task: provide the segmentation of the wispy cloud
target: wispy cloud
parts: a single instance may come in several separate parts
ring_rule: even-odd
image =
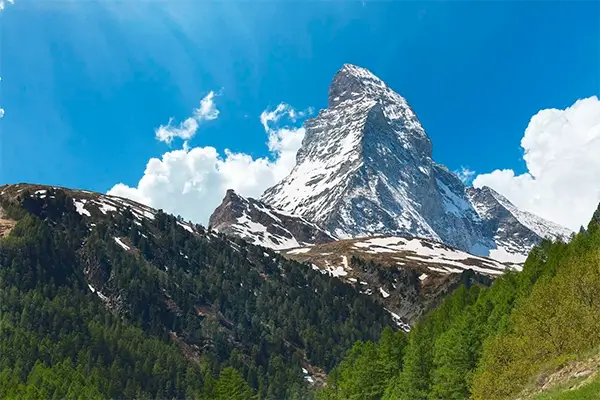
[[[464,184],[470,184],[472,181],[475,174],[475,171],[471,170],[467,167],[461,166],[462,167],[458,170],[453,171]]]
[[[5,9],[6,5],[10,4],[14,4],[14,0],[0,0],[0,11]]]
[[[194,110],[194,118],[199,121],[210,120],[217,119],[219,115],[219,111],[216,107],[214,102],[215,92],[211,91],[202,99],[200,103],[200,107]]]
[[[311,115],[315,112],[313,107],[306,108],[308,109],[298,111],[293,108],[288,104],[284,103],[280,103],[276,108],[272,110],[266,109],[261,113],[260,118],[261,123],[266,131],[269,132],[271,124],[276,125],[280,124],[280,123],[283,118],[286,118],[294,124],[298,119],[302,119]]]
[[[175,137],[180,138],[184,140],[190,140],[195,134],[198,128],[198,122],[193,118],[188,118],[177,126],[172,125],[173,118],[170,118],[167,125],[162,125],[157,128],[155,132],[156,138],[160,141],[170,144]]]
[[[214,103],[215,91],[210,91],[200,102],[200,107],[193,110],[193,115],[177,125],[173,125],[173,118],[170,118],[168,124],[159,126],[155,132],[155,137],[160,141],[170,144],[174,138],[179,138],[186,141],[192,139],[195,135],[201,122],[217,119],[219,114],[219,111]]]

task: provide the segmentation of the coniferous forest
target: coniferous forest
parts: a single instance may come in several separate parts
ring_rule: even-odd
[[[521,272],[507,272],[488,287],[469,279],[415,325],[409,334],[400,331],[382,306],[339,280],[282,257],[272,251],[195,226],[193,233],[182,225],[180,219],[161,212],[140,221],[127,209],[96,216],[92,224],[76,211],[70,192],[58,188],[42,198],[27,191],[2,203],[3,218],[14,221],[11,231],[0,242],[0,399],[103,399],[107,398],[200,399],[513,399],[545,370],[598,348],[600,337],[600,213],[568,243],[544,241],[531,252]]]
[[[530,253],[522,272],[510,272],[495,280],[489,289],[474,285],[464,285],[455,291],[413,328],[408,336],[386,333],[376,342],[358,341],[329,375],[327,387],[319,392],[318,399],[471,399],[486,400],[523,398],[518,394],[546,372],[557,368],[570,360],[597,353],[600,345],[600,207],[587,228],[583,229],[567,243],[544,241]],[[568,399],[600,399],[600,382],[597,378],[592,388],[568,394]]]
[[[211,233],[198,226],[196,235],[183,228],[177,218],[158,211],[154,218],[137,222],[129,210],[95,219],[94,226],[87,226],[66,191],[56,189],[42,199],[25,192],[16,199],[3,204],[5,216],[17,222],[9,235],[1,240],[0,263],[0,398],[170,398],[245,399],[254,397],[267,399],[312,398],[313,392],[304,375],[303,368],[316,377],[332,369],[356,340],[376,340],[386,326],[394,326],[391,317],[383,308],[366,296],[359,295],[350,285],[283,258],[271,251]],[[114,240],[117,236],[132,247],[127,252]]]

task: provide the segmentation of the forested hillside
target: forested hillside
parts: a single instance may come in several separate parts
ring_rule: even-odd
[[[489,289],[467,285],[458,289],[435,310],[427,315],[410,333],[406,339],[400,334],[386,334],[377,342],[358,342],[328,377],[328,386],[319,393],[319,399],[468,399],[489,400],[518,398],[524,389],[533,389],[544,380],[544,376],[573,358],[595,350],[600,344],[600,208],[594,216],[587,229],[574,236],[570,243],[544,241],[531,252],[521,273],[510,272],[497,279]],[[597,384],[590,389],[582,388],[579,395],[564,398],[593,399],[599,398],[591,391]]]
[[[395,326],[388,312],[366,295],[360,295],[353,287],[265,249],[221,236],[167,214],[87,192],[20,185],[1,188],[3,230],[0,248],[0,398],[189,398],[246,399],[254,395],[262,399],[312,398],[314,384],[337,363],[356,340],[377,340],[385,326]]]
[[[512,399],[534,390],[543,379],[575,356],[588,354],[600,347],[600,209],[587,227],[568,243],[545,241],[531,252],[522,272],[507,272],[488,288],[469,278],[407,334],[398,330],[386,309],[349,285],[260,247],[220,235],[167,214],[124,200],[85,192],[22,185],[0,188],[0,398],[18,399],[187,398],[228,399],[438,399]]]

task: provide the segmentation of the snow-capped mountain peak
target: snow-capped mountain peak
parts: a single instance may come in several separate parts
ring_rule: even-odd
[[[296,165],[287,177],[266,191],[259,201],[247,198],[248,208],[256,202],[264,208],[291,216],[290,226],[309,222],[336,240],[384,235],[422,237],[480,256],[490,256],[506,262],[522,262],[528,251],[544,237],[567,239],[569,230],[519,209],[502,196],[488,188],[481,189],[467,188],[455,174],[432,159],[432,144],[417,116],[405,99],[367,69],[346,64],[333,77],[328,93],[328,108],[320,111],[317,116],[305,122],[305,136],[296,158]],[[246,217],[237,215],[228,219],[228,230],[236,230],[236,234],[256,238],[255,233],[249,234],[249,221],[242,223],[237,219]],[[269,222],[262,217],[263,232]],[[272,247],[282,248],[283,243],[275,243]],[[251,220],[263,214],[255,213]],[[297,237],[293,234],[284,237]]]
[[[338,104],[350,99],[356,98],[360,96],[364,96],[377,97],[388,89],[386,84],[380,79],[368,70],[351,64],[345,64],[335,75],[329,88],[328,107],[333,108]]]

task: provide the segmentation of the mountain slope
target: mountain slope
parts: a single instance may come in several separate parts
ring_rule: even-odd
[[[304,263],[322,273],[339,278],[356,287],[358,291],[383,304],[401,328],[408,330],[422,313],[434,306],[453,288],[467,278],[463,272],[471,270],[484,276],[494,277],[515,266],[472,255],[431,240],[406,237],[375,237],[356,239],[336,240],[321,229],[303,218],[273,209],[257,200],[244,198],[230,190],[211,217],[210,222],[212,228],[224,234],[239,237],[252,243],[278,250],[282,256]],[[477,277],[480,281],[491,282],[489,278]]]
[[[339,238],[349,238],[382,235],[425,237],[479,255],[490,255],[509,261],[521,260],[542,235],[565,238],[570,232],[566,229],[519,210],[505,199],[494,198],[494,202],[502,204],[498,210],[512,214],[511,228],[517,235],[513,235],[509,244],[506,238],[490,228],[491,222],[503,216],[488,215],[483,221],[480,217],[482,206],[472,199],[486,198],[486,191],[480,197],[478,189],[467,189],[461,180],[445,167],[432,161],[432,143],[407,101],[369,71],[352,65],[344,65],[335,75],[329,88],[328,108],[319,112],[318,116],[305,122],[306,133],[297,157],[296,165],[287,177],[264,193],[260,200],[276,209],[302,216]]]
[[[370,237],[366,238],[342,240],[330,243],[284,250],[280,253],[284,256],[307,264],[324,274],[335,276],[356,286],[361,292],[378,300],[391,312],[399,326],[408,329],[427,311],[434,307],[449,293],[461,283],[468,282],[478,282],[488,286],[495,278],[508,270],[515,270],[518,266],[504,264],[488,258],[475,256],[428,239],[405,237]]]
[[[210,218],[209,223],[213,230],[226,234],[239,237],[251,243],[278,250],[288,248],[297,247],[305,244],[324,243],[334,241],[334,237],[316,225],[299,216],[295,216],[289,213],[274,209],[257,200],[240,196],[232,190],[228,190],[222,203],[213,213]]]
[[[32,311],[23,309],[18,298],[33,298],[41,309],[64,309],[52,294],[56,291],[81,303],[81,308],[102,307],[103,315],[111,315],[150,338],[178,351],[186,360],[208,372],[195,382],[202,387],[203,379],[217,379],[226,366],[233,367],[262,398],[308,397],[312,383],[318,384],[321,375],[335,365],[355,340],[374,340],[385,327],[396,327],[391,315],[377,302],[337,279],[324,275],[269,250],[221,235],[128,200],[96,193],[35,185],[0,186],[0,201],[3,217],[13,225],[8,235],[0,240],[0,294],[8,296],[15,287],[20,297],[0,302],[3,307],[10,304],[10,313],[0,313],[3,319],[0,327],[13,327],[29,337],[33,328],[27,317]],[[137,396],[147,398],[183,398],[187,389],[183,380],[165,372],[166,361],[149,366],[148,382]],[[66,311],[78,324],[55,324],[61,337],[88,338],[80,325],[100,324],[119,340],[125,340],[105,318],[93,319],[87,311]],[[3,350],[34,362],[23,364],[24,370],[15,370],[15,364],[9,366],[18,381],[32,372],[36,355],[42,353],[45,341],[33,341],[23,346],[10,342],[2,342]],[[87,381],[108,398],[123,397],[128,377],[118,363],[105,385]],[[69,353],[89,343],[70,342],[57,349],[56,357],[44,359],[48,368],[58,368],[57,363],[78,355]],[[97,363],[111,367],[112,360],[100,359]],[[171,387],[156,376],[168,377]]]
[[[467,195],[471,204],[476,211],[482,223],[482,232],[484,237],[493,238],[494,242],[490,248],[472,249],[474,253],[488,253],[490,257],[499,259],[509,262],[521,263],[525,261],[526,253],[543,239],[568,241],[572,232],[568,229],[517,208],[504,197],[490,188],[486,187],[480,189],[472,188],[467,188]]]

